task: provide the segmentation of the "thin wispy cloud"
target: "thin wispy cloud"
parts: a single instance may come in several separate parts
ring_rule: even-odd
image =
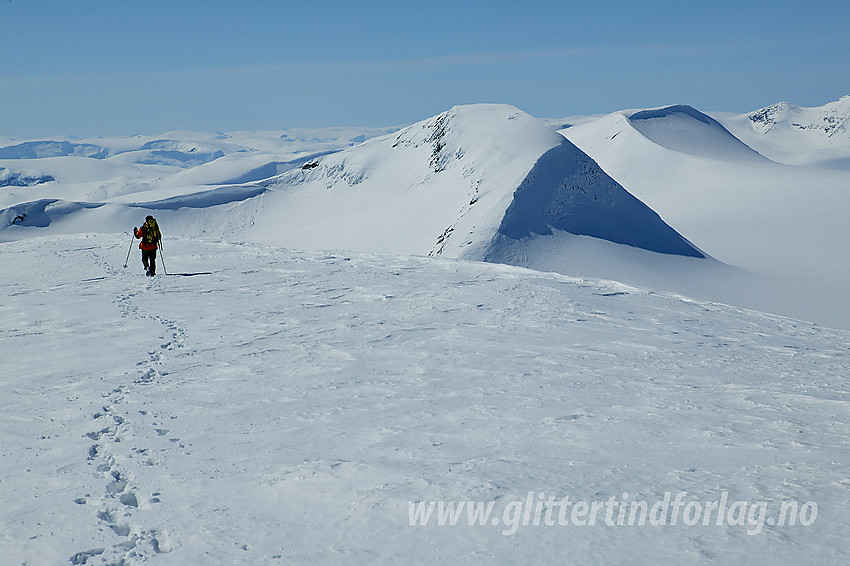
[[[333,73],[368,72],[392,72],[422,69],[459,68],[473,66],[523,62],[540,62],[548,60],[561,60],[579,57],[614,56],[634,57],[640,55],[702,55],[736,53],[743,51],[764,50],[788,47],[788,41],[750,40],[682,43],[623,44],[529,50],[513,50],[448,54],[429,57],[389,58],[363,58],[324,60],[312,60],[256,65],[232,65],[217,67],[191,68],[177,68],[158,70],[58,74],[42,75],[35,72],[31,75],[4,77],[4,84],[0,88],[7,90],[22,87],[50,84],[70,78],[82,79],[105,78],[156,78],[163,77],[186,78],[224,75],[286,73],[290,72]]]

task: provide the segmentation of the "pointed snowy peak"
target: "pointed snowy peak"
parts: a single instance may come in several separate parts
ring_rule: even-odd
[[[544,126],[542,122],[513,106],[500,104],[475,104],[455,107],[432,118],[413,125],[399,132],[395,139],[394,148],[411,148],[430,147],[429,166],[436,172],[446,170],[452,162],[463,160],[494,165],[508,158],[526,159],[537,156],[561,143],[562,138]],[[468,154],[464,146],[473,150]]]

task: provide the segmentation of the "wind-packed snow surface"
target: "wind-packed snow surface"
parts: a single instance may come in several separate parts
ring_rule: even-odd
[[[844,564],[849,560],[845,536],[850,525],[850,407],[847,396],[850,369],[850,334],[807,323],[601,281],[541,273],[511,266],[419,256],[309,252],[177,238],[167,239],[164,257],[169,276],[143,277],[135,249],[128,269],[121,268],[128,241],[121,236],[80,234],[19,240],[0,246],[0,337],[3,347],[0,405],[0,547],[4,564],[477,564],[537,563],[734,564],[747,562]],[[455,526],[410,519],[417,503],[477,502],[493,504],[493,514],[484,524],[468,524],[465,511]],[[598,511],[594,526],[580,502],[662,502],[663,523],[618,523],[619,509]],[[569,496],[580,522],[560,524],[560,502]],[[722,524],[694,513],[725,500]],[[779,523],[780,507],[797,504],[796,524]]]

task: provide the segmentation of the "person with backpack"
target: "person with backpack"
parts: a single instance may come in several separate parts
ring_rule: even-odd
[[[161,234],[156,221],[153,216],[147,215],[145,222],[140,228],[134,228],[134,234],[136,238],[141,240],[139,245],[142,255],[142,262],[146,270],[146,276],[155,276],[156,270],[156,257],[157,251],[161,238]]]

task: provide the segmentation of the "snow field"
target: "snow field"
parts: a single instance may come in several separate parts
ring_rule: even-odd
[[[540,562],[739,563],[755,555],[766,560],[842,563],[848,559],[844,536],[850,521],[847,382],[850,335],[811,324],[602,281],[546,274],[509,266],[420,257],[312,252],[177,239],[165,242],[168,272],[200,275],[143,277],[136,248],[127,269],[122,268],[128,238],[118,234],[61,236],[6,243],[0,250],[4,273],[0,316],[5,359],[0,400],[2,545],[8,563],[142,563],[303,564]],[[497,526],[410,526],[407,504],[419,501],[495,501],[497,508],[530,492],[597,501],[628,492],[632,499],[660,500],[666,491],[685,491],[696,500],[715,500],[725,490],[733,500],[817,502],[819,515],[812,526],[768,526],[756,537],[738,526],[594,527],[527,526],[506,537]]]
[[[685,105],[580,119],[561,132],[599,162],[604,170],[534,118],[504,104],[458,107],[403,130],[352,129],[214,134],[175,132],[159,137],[24,142],[0,148],[0,231],[0,345],[0,562],[12,564],[280,564],[543,563],[734,564],[749,561],[847,564],[850,333],[716,303],[720,301],[846,327],[847,196],[846,98],[808,110],[783,103],[747,115],[710,117]],[[658,502],[675,495],[692,507],[665,509],[663,525],[607,524],[604,511],[592,525],[548,523],[566,496],[573,502]],[[165,263],[153,279],[143,277],[135,241],[126,270],[127,229],[150,211],[166,231]],[[484,524],[434,520],[416,525],[411,508],[462,503],[494,508]],[[722,500],[749,505],[750,516],[708,524],[687,520],[688,509]],[[642,200],[711,257],[703,259],[650,251],[690,244],[629,193]],[[785,503],[811,513],[791,526],[776,521]],[[571,276],[450,258],[455,256],[533,267]],[[518,504],[530,522],[511,521]]]

